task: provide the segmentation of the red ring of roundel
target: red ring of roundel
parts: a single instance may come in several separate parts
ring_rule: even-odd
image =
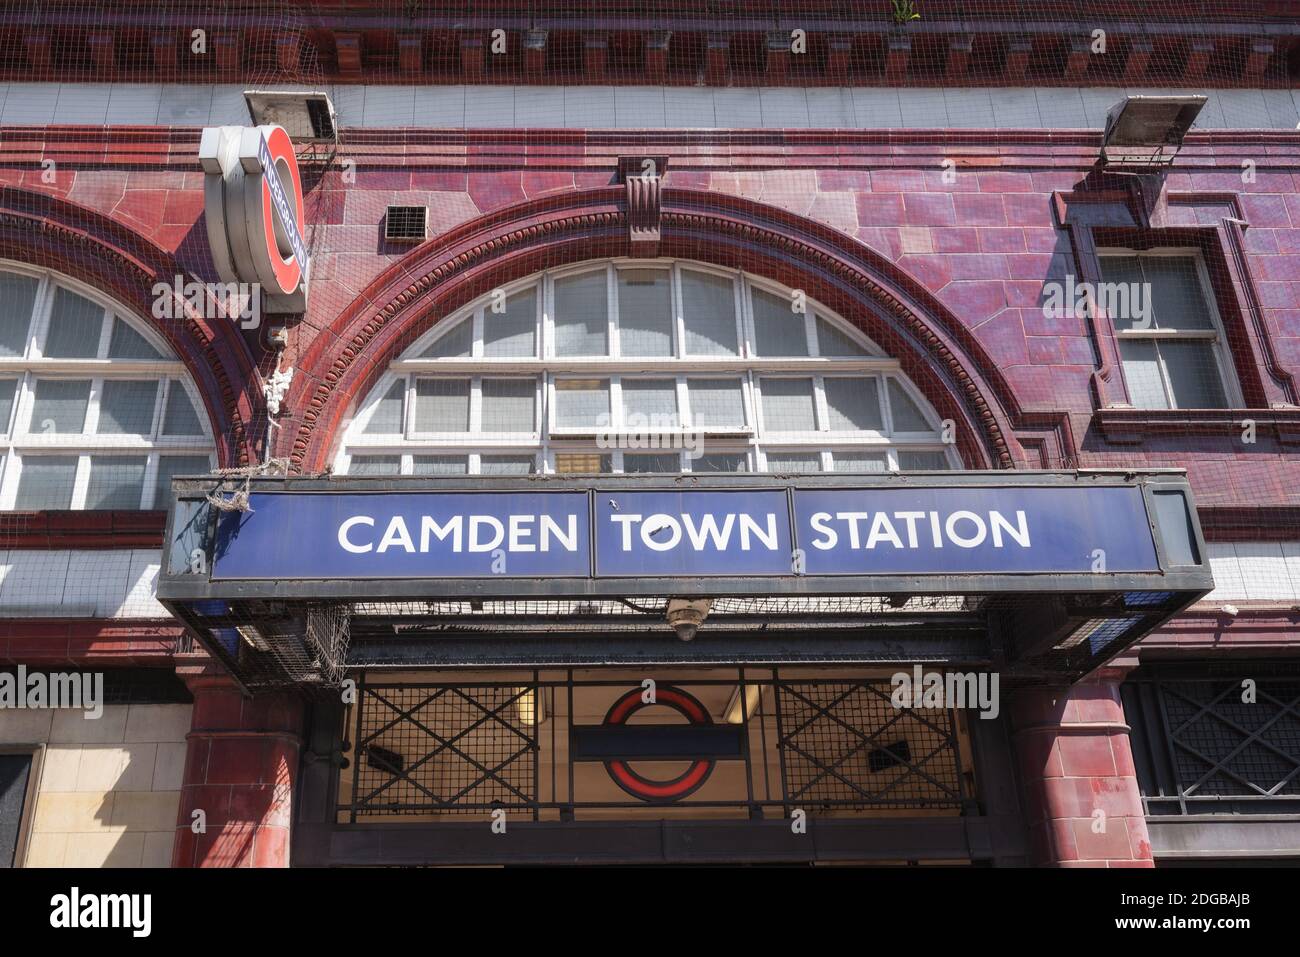
[[[705,783],[713,771],[716,762],[712,760],[696,760],[685,772],[669,781],[657,781],[644,777],[633,770],[623,761],[608,761],[603,764],[613,780],[626,792],[642,800],[653,803],[667,803],[680,800],[691,794]],[[707,710],[700,701],[682,689],[670,686],[661,686],[656,689],[654,704],[665,705],[685,716],[692,724],[712,724]],[[604,719],[605,724],[624,724],[629,717],[644,708],[653,706],[641,700],[642,690],[638,688],[626,693],[611,706]]]

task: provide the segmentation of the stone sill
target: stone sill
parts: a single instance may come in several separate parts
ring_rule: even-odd
[[[1282,445],[1300,445],[1300,407],[1287,408],[1260,408],[1189,410],[1166,410],[1123,408],[1098,409],[1093,413],[1093,421],[1107,442],[1118,444],[1141,444],[1151,437],[1175,434],[1214,435],[1232,434],[1240,438],[1248,422],[1254,422],[1257,436],[1273,436]]]

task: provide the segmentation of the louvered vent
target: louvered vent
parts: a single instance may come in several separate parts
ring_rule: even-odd
[[[385,237],[387,241],[415,243],[423,242],[426,238],[427,218],[427,208],[420,206],[388,206],[385,221]]]

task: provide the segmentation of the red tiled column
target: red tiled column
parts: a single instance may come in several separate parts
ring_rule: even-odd
[[[206,655],[177,656],[179,677],[185,680],[195,699],[173,854],[174,867],[289,867],[292,797],[297,775],[304,711],[301,700],[283,693],[245,698],[224,671]],[[195,833],[195,811],[203,811],[204,832]]]
[[[1154,865],[1116,674],[1108,673],[1065,690],[1035,689],[1018,692],[1011,702],[1013,744],[1019,768],[1029,829],[1031,862],[1041,866],[1080,867],[1150,867]]]

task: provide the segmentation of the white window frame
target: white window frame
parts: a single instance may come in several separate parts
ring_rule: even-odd
[[[1117,341],[1149,341],[1156,345],[1157,368],[1167,404],[1164,410],[1154,408],[1150,411],[1178,410],[1186,407],[1177,405],[1166,363],[1159,351],[1160,341],[1210,341],[1226,403],[1226,408],[1244,408],[1244,402],[1212,283],[1201,250],[1187,247],[1157,247],[1147,250],[1108,246],[1096,249],[1097,259],[1131,257],[1140,260],[1150,258],[1180,258],[1191,260],[1203,302],[1207,308],[1212,328],[1207,330],[1151,329],[1117,329],[1112,322],[1111,329]],[[1125,374],[1123,356],[1119,355],[1121,374]]]
[[[84,510],[89,486],[91,455],[140,456],[146,460],[138,509],[165,507],[165,503],[152,501],[162,455],[206,456],[209,469],[215,465],[215,444],[202,400],[183,363],[172,356],[171,349],[153,330],[97,290],[64,275],[1,259],[0,272],[25,275],[38,281],[22,355],[0,358],[0,379],[17,382],[9,421],[0,424],[0,454],[4,465],[0,477],[0,511],[15,511],[24,461],[39,456],[77,456],[77,463],[69,509]],[[60,286],[89,300],[101,309],[99,338],[95,358],[48,358],[43,355],[55,293]],[[153,414],[148,435],[96,433],[105,381],[153,381],[156,385]],[[31,429],[37,380],[90,381],[82,432],[53,434]],[[201,432],[193,436],[163,436],[161,431],[169,398],[174,388],[182,388],[199,421]],[[109,359],[108,354],[114,321],[123,322],[158,352],[162,359]]]
[[[628,437],[622,399],[622,383],[642,379],[674,380],[680,427],[653,431],[664,436],[701,433],[706,453],[745,453],[750,471],[763,468],[767,450],[818,454],[826,472],[833,467],[832,450],[842,447],[887,454],[891,469],[898,469],[898,450],[941,451],[953,468],[961,468],[954,446],[941,442],[942,422],[918,390],[903,376],[900,364],[849,323],[810,298],[802,319],[809,355],[793,357],[755,357],[752,294],[756,288],[783,299],[793,291],[739,271],[684,260],[621,258],[582,262],[542,272],[501,287],[506,298],[536,287],[537,321],[533,356],[487,358],[483,354],[484,310],[490,306],[490,294],[447,317],[417,339],[384,373],[344,426],[335,458],[335,472],[346,475],[353,455],[400,455],[402,474],[412,474],[414,455],[467,455],[471,474],[478,474],[482,454],[533,455],[539,473],[555,473],[555,454],[608,454],[615,473],[622,470],[623,447],[600,448],[597,439]],[[618,272],[623,269],[662,270],[669,275],[673,316],[671,356],[623,356],[618,297]],[[554,281],[604,270],[608,316],[606,356],[554,356]],[[731,281],[738,350],[736,355],[687,355],[682,274],[686,269]],[[477,428],[482,378],[533,376],[537,384],[537,427],[534,433],[485,433]],[[471,380],[469,433],[414,433],[415,380],[442,376]],[[818,427],[810,432],[767,432],[763,426],[760,377],[812,378]],[[873,379],[884,423],[881,430],[830,432],[823,384],[829,375]],[[555,421],[555,385],[559,379],[608,379],[609,425],[559,427]],[[692,379],[738,379],[745,422],[743,426],[694,429],[689,386]],[[935,428],[930,432],[894,433],[887,382],[895,380]],[[365,434],[365,430],[393,382],[403,381],[403,431],[399,434]],[[472,339],[468,358],[419,358],[421,354],[463,322],[470,322]],[[818,317],[864,351],[861,356],[822,356],[817,335]],[[678,451],[683,471],[690,471],[690,455],[683,449],[628,448],[628,454]]]

